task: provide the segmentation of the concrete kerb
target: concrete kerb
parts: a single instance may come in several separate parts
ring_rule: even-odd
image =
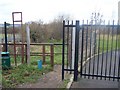
[[[74,79],[74,74],[71,74],[71,77],[70,77],[70,82],[69,82],[66,87],[67,89],[70,89],[71,86],[73,82],[73,79]],[[87,60],[83,62],[83,67],[85,65],[85,63],[87,63],[89,60],[91,60],[91,58],[96,57],[98,54],[93,55],[95,55],[89,58],[87,58]],[[80,71],[80,65],[79,64],[78,71]],[[103,54],[103,53],[101,53],[99,55]],[[105,52],[104,52],[105,53]]]
[[[74,77],[73,79],[74,75],[75,74],[71,74],[70,81],[67,85],[66,87],[68,90],[71,86],[73,82]]]

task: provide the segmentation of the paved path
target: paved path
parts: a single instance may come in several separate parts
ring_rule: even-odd
[[[95,57],[96,58],[91,58],[91,60],[86,63],[84,68],[83,69],[83,73],[86,74],[91,74],[98,75],[96,74],[100,75],[105,76],[105,71],[106,73],[106,75],[110,76],[114,76],[118,77],[119,74],[117,73],[119,72],[118,68],[119,62],[119,58],[118,54],[120,53],[120,49],[118,52],[117,50],[116,61],[115,58],[115,51],[111,52],[113,53],[110,52],[106,54],[106,53],[100,55]],[[73,83],[71,87],[72,88],[118,88],[120,86],[119,82],[116,81],[118,80],[113,81],[113,79],[107,80],[109,79],[105,80],[105,78],[101,78],[103,79],[101,81],[100,78],[95,79],[97,78],[96,77],[88,79],[88,77],[85,78],[84,75],[81,79],[80,77],[80,75],[78,81]],[[106,60],[106,56],[107,54],[107,59]],[[89,68],[90,65],[90,70]],[[98,58],[99,56],[99,60]],[[102,74],[101,72],[102,70]]]
[[[120,52],[120,51],[118,51],[115,53],[115,51],[112,51],[112,52],[101,54],[98,56],[98,55],[92,58],[90,58],[92,59],[88,61],[85,65],[83,69],[83,73],[86,74],[96,75],[105,76],[105,75],[108,76],[115,77],[113,76],[117,77],[119,76],[118,72],[119,74],[119,68],[118,70],[119,66],[119,58],[118,54],[120,54],[117,52]]]
[[[116,81],[100,80],[92,79],[88,79],[82,78],[80,79],[76,82],[73,83],[71,87],[72,88],[118,88],[119,87],[119,83]]]

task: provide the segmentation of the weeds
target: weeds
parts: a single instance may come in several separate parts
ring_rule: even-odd
[[[3,87],[5,87],[10,88],[15,87],[20,84],[29,83],[27,82],[32,83],[33,83],[37,81],[43,74],[44,73],[46,73],[52,70],[53,69],[49,66],[47,66],[43,67],[40,71],[37,67],[37,66],[32,65],[28,65],[24,64],[25,65],[20,65],[16,67],[11,68],[13,69],[7,70],[3,70],[2,73],[3,77],[2,78],[2,83]]]

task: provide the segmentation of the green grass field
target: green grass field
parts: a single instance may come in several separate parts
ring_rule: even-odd
[[[97,46],[100,50],[101,53],[102,51],[105,52],[108,50],[108,51],[113,50],[115,50],[120,49],[120,35],[117,36],[117,40],[116,37],[116,36],[111,37],[113,36],[109,36],[109,40],[107,35],[106,34],[103,38],[103,35],[100,35],[100,40],[98,37],[97,40]],[[112,41],[112,39],[113,39],[113,40]]]

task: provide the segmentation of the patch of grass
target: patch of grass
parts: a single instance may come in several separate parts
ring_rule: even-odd
[[[68,84],[70,81],[70,74],[66,74],[65,77],[66,78],[62,81],[63,82],[59,84],[58,88],[60,88],[60,90],[66,90],[66,88]]]
[[[61,40],[57,40],[53,39],[54,40],[48,40],[48,43],[62,43],[62,38]]]
[[[21,56],[19,54],[16,58],[17,63],[21,63]],[[11,63],[15,63],[14,58],[14,56],[10,56],[10,59]]]
[[[21,56],[18,55],[17,58],[17,63],[19,66],[11,68],[13,69],[7,70],[3,70],[2,73],[3,77],[2,78],[3,87],[5,87],[10,88],[15,87],[20,84],[27,83],[33,83],[37,81],[40,76],[42,76],[42,73],[46,73],[52,70],[52,67],[50,65],[50,56],[46,56],[46,60],[45,65],[42,66],[46,66],[41,69],[43,70],[39,70],[37,67],[38,63],[38,60],[42,60],[42,56],[31,56],[30,58],[31,62],[31,66],[30,64],[29,66],[25,64],[23,65],[19,65],[20,62],[21,64]],[[62,64],[62,54],[54,54],[54,64]],[[62,53],[62,46],[55,46],[54,49],[54,53]],[[32,52],[41,52],[42,47],[35,46],[35,48],[33,45],[32,50]],[[15,61],[14,63],[14,56],[11,55],[10,57],[11,63],[12,64],[14,65]],[[48,46],[46,46],[46,52],[50,52],[49,49],[50,51],[50,47]],[[65,49],[66,51],[66,48]],[[66,84],[66,81],[65,82]]]
[[[54,55],[54,64],[62,64],[62,55],[58,54],[59,55]],[[31,56],[31,64],[33,65],[37,65],[38,63],[37,64],[38,61],[36,60],[42,60],[42,57],[38,56]],[[46,56],[45,60],[45,64],[50,65],[51,64],[50,61],[50,56]]]
[[[67,84],[68,84],[70,80],[68,79],[64,79],[60,85],[58,86],[59,90],[66,90]]]
[[[65,79],[64,82],[63,88],[67,88],[66,87],[69,81],[69,79]]]
[[[120,34],[118,37],[118,47],[120,50]]]
[[[54,58],[54,63],[57,64],[62,64],[62,55],[55,55]]]
[[[52,68],[48,65],[44,67],[40,70],[36,67],[38,66],[33,65],[29,65],[23,64],[25,65],[20,65],[16,67],[11,68],[13,69],[7,70],[3,70],[2,73],[3,77],[2,78],[2,83],[3,87],[8,88],[16,87],[17,85],[25,83],[33,83],[37,81],[40,77],[40,75],[41,77],[43,73],[46,73],[52,70]]]
[[[108,50],[109,52],[110,50],[116,50],[116,49],[120,49],[120,36],[118,35],[117,40],[116,40],[116,36],[113,36],[113,41],[112,41],[112,36],[109,35],[109,39],[108,39],[108,36],[105,35],[103,39],[103,35],[100,36],[100,39],[99,38],[97,39],[97,47],[99,47],[101,53],[104,50],[105,53]],[[118,42],[116,43],[116,42]],[[100,40],[100,41],[99,41]],[[103,46],[104,45],[104,46]]]

